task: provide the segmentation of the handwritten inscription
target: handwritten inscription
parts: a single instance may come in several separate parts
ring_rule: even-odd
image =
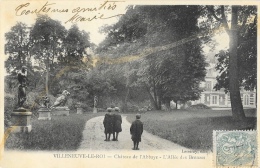
[[[116,11],[118,3],[121,3],[125,1],[113,1],[107,0],[97,6],[81,7],[77,7],[72,9],[64,8],[58,8],[56,3],[51,3],[47,2],[42,6],[40,8],[36,8],[36,9],[31,7],[31,3],[25,3],[18,5],[15,9],[15,15],[18,16],[24,16],[28,15],[37,14],[60,13],[71,13],[74,15],[70,17],[68,17],[70,18],[64,22],[67,23],[74,23],[78,22],[91,21],[99,19],[107,19],[115,17],[122,15],[123,14],[119,14],[109,15],[104,12],[109,11]],[[88,16],[82,16],[83,12],[88,14]]]
[[[41,8],[37,9],[28,9],[28,8],[30,5],[30,3],[27,3],[19,5],[15,10],[16,14],[16,16],[19,16],[33,14],[46,14],[50,12],[67,12],[70,10],[66,9],[56,9],[52,7],[57,3],[53,3],[49,4],[47,1]]]

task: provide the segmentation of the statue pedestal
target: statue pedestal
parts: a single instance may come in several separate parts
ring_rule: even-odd
[[[11,114],[11,120],[12,124],[11,128],[11,132],[17,133],[22,132],[28,133],[31,132],[32,128],[31,121],[32,112],[30,112],[26,109],[22,108],[14,110]]]
[[[97,108],[95,106],[93,109],[93,113],[97,113]]]
[[[39,115],[38,120],[51,120],[51,116],[50,112],[51,112],[48,108],[44,107],[41,107],[38,111]]]
[[[66,106],[62,107],[56,107],[52,109],[52,115],[61,116],[69,116],[69,113],[70,109]]]
[[[79,107],[77,109],[77,114],[83,114],[83,108]]]

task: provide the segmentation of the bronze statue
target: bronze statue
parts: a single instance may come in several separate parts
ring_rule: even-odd
[[[42,97],[42,107],[50,108],[49,107],[50,99],[48,99],[50,98],[46,95]]]
[[[26,66],[22,66],[22,68],[18,73],[18,77],[17,75],[19,84],[18,89],[18,108],[22,108],[24,103],[26,100],[26,90],[25,90],[27,86],[27,68]]]
[[[65,105],[67,101],[67,96],[71,94],[66,90],[65,89],[62,93],[62,95],[56,99],[56,100],[51,108],[53,108],[59,106],[65,106]]]

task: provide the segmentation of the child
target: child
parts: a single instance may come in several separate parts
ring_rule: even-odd
[[[132,123],[130,128],[130,132],[132,136],[132,141],[133,139],[134,146],[133,150],[139,150],[138,146],[139,144],[140,141],[141,143],[141,136],[143,132],[143,123],[140,121],[141,115],[139,114],[136,115],[136,120],[133,122]]]
[[[122,129],[121,125],[122,123],[122,118],[120,114],[119,113],[120,109],[117,107],[113,108],[115,109],[115,111],[113,119],[113,141],[118,141],[118,135],[120,131],[121,133]]]
[[[109,108],[107,109],[108,113],[106,114],[105,115],[103,122],[103,123],[105,130],[104,132],[106,137],[105,141],[110,141],[111,132],[112,134],[113,132],[113,116],[111,112],[113,111],[111,110],[113,109]]]

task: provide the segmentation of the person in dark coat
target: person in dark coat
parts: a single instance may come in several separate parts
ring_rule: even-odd
[[[103,123],[105,130],[104,132],[106,137],[105,141],[110,141],[110,137],[113,132],[113,117],[112,110],[113,109],[109,108],[107,109],[108,113],[106,114],[105,115],[103,122]]]
[[[139,114],[136,115],[136,120],[133,122],[132,123],[130,128],[130,132],[132,136],[132,138],[131,136],[134,146],[133,150],[139,150],[138,146],[139,144],[140,141],[141,143],[141,136],[143,132],[143,123],[140,121],[141,115]]]
[[[122,129],[121,125],[122,123],[122,118],[120,114],[119,113],[120,109],[117,107],[113,108],[115,109],[115,112],[113,118],[113,141],[118,141],[118,135],[120,131],[121,133]]]

